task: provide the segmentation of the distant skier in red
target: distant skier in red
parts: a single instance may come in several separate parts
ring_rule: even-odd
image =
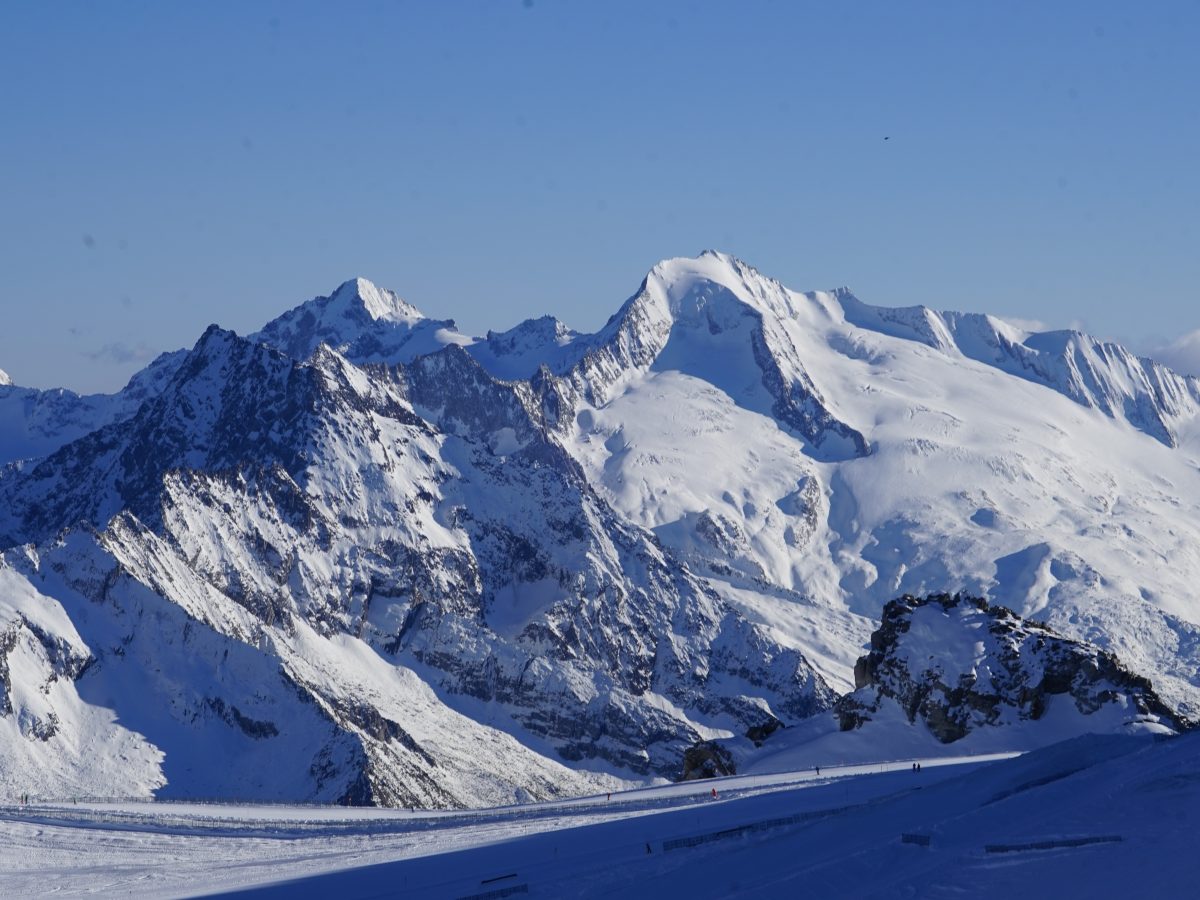
[[[717,791],[715,787],[714,786],[711,790],[711,795],[713,799],[717,799],[718,795]]]

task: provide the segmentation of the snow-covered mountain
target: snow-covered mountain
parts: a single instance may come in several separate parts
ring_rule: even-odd
[[[1079,334],[1024,332],[991,317],[869,307],[844,290],[797,294],[734,258],[712,253],[661,263],[599,332],[581,335],[548,315],[475,340],[360,278],[286,313],[246,339],[212,326],[191,350],[165,355],[110,399],[75,398],[27,441],[34,419],[14,412],[14,463],[0,473],[0,578],[5,579],[0,674],[6,693],[4,783],[17,784],[32,767],[90,794],[103,782],[117,792],[452,806],[551,795],[631,777],[678,775],[687,749],[708,739],[751,739],[834,707],[886,603],[901,594],[967,591],[1042,620],[1066,638],[1111,650],[1181,716],[1200,714],[1200,611],[1190,591],[1200,573],[1199,382]],[[239,762],[214,771],[202,761],[233,755]]]
[[[0,372],[0,466],[41,457],[94,430],[132,415],[144,401],[158,392],[184,354],[182,350],[162,354],[134,376],[122,391],[111,395],[98,394],[80,395],[65,389],[42,390],[14,385],[6,373]]]
[[[529,796],[546,796],[547,784],[528,782],[520,745],[510,739],[509,759],[486,774],[509,787],[457,785],[477,764],[460,773],[408,733],[411,710],[398,725],[379,710],[413,705],[391,675],[350,685],[333,645],[349,639],[383,671],[422,672],[426,681],[470,707],[495,705],[511,729],[566,760],[604,762],[634,774],[674,774],[685,748],[699,738],[746,730],[829,707],[835,696],[797,651],[747,619],[669,557],[650,534],[622,523],[587,484],[574,460],[552,441],[520,386],[493,381],[460,349],[418,360],[409,367],[365,373],[322,344],[305,364],[216,327],[209,329],[163,391],[132,418],[93,432],[4,482],[3,544],[22,548],[10,563],[42,595],[58,579],[124,621],[132,601],[110,602],[112,585],[128,582],[186,610],[146,636],[157,647],[179,643],[194,624],[261,650],[256,704],[228,689],[186,702],[138,729],[154,745],[210,707],[244,714],[270,732],[298,691],[332,720],[332,736],[307,736],[291,777],[298,796],[318,796],[329,781],[340,785],[336,798],[430,806],[512,798],[512,782]],[[90,682],[111,666],[131,670],[130,679],[159,683],[159,661],[124,649],[146,627],[134,626],[117,644],[96,647],[85,640],[75,656],[102,664],[65,670],[46,660],[44,679]],[[352,753],[329,745],[348,730],[360,745]],[[313,672],[313,640],[333,659]],[[208,734],[197,726],[188,741],[198,754]],[[69,714],[48,707],[39,720],[65,722]],[[581,783],[573,776],[548,783],[557,791]],[[111,701],[123,721],[126,698],[115,692]],[[272,679],[294,690],[265,689]],[[365,706],[358,697],[383,694]],[[104,572],[79,583],[96,566]]]
[[[1173,448],[1177,443],[1176,428],[1195,416],[1200,402],[1200,384],[1195,377],[1181,376],[1153,360],[1137,357],[1122,346],[1070,330],[1031,333],[989,315],[939,312],[924,308],[884,309],[867,306],[845,290],[835,292],[848,321],[860,327],[901,338],[918,341],[943,352],[967,357],[1021,378],[1052,388],[1082,405],[1096,409],[1113,418],[1120,418]]]
[[[437,321],[428,318],[393,292],[379,288],[364,278],[356,278],[344,283],[330,295],[309,301],[283,314],[249,338],[254,341],[268,344],[299,360],[307,359],[321,344],[325,344],[359,364],[407,362],[419,355],[434,352],[449,344],[468,342],[456,330],[453,320]]]

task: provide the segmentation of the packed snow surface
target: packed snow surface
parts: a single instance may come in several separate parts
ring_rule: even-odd
[[[452,813],[174,804],[101,804],[9,806],[0,810],[0,867],[6,892],[13,896],[135,893],[144,897],[177,897],[246,891],[249,897],[371,897],[395,893],[416,898],[487,896],[490,890],[550,897],[778,897],[782,896],[933,897],[1189,896],[1196,873],[1192,839],[1200,796],[1200,738],[1191,735],[1167,740],[1094,736],[1079,738],[1013,758],[1012,754],[835,765],[769,776],[743,776],[589,797],[567,802]]]

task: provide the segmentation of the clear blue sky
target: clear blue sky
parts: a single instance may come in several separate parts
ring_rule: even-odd
[[[360,273],[472,333],[551,311],[579,329],[594,329],[614,311],[657,259],[720,247],[800,290],[849,284],[866,302],[988,311],[1088,329],[1141,344],[1200,328],[1200,3],[678,3],[491,0],[477,3],[5,3],[0,10],[0,364],[19,384],[114,390],[156,350],[191,345],[210,321],[247,333],[283,310]]]

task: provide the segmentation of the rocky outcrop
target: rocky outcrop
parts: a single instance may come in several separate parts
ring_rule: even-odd
[[[728,776],[736,774],[736,765],[732,753],[716,741],[700,741],[688,748],[684,755],[682,772],[677,781],[685,781]]]
[[[968,595],[940,595],[918,598],[906,595],[886,605],[879,628],[871,635],[871,651],[855,663],[855,691],[837,701],[836,711],[842,730],[852,730],[871,720],[885,701],[895,701],[911,722],[922,721],[943,744],[959,740],[975,729],[1041,719],[1053,700],[1067,701],[1085,717],[1106,708],[1123,711],[1129,721],[1154,722],[1179,732],[1192,725],[1161,702],[1148,679],[1128,671],[1113,655],[1094,646],[1062,637],[1040,623],[1025,620],[1007,609]]]

